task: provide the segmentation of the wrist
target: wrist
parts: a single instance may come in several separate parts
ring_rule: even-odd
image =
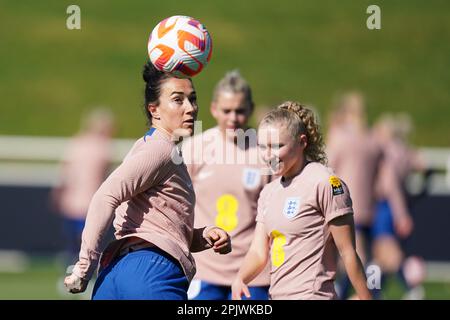
[[[79,263],[78,263],[76,264],[75,264],[71,272],[71,274],[72,274],[76,276],[81,279],[85,279],[87,274],[87,273],[82,271],[79,265]]]

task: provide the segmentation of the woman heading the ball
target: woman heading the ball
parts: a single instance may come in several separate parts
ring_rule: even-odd
[[[360,299],[372,299],[366,284],[366,279],[362,264],[356,252],[352,203],[347,186],[324,165],[326,159],[322,137],[312,111],[297,102],[285,102],[265,116],[260,124],[258,132],[258,144],[265,161],[279,178],[266,185],[259,198],[256,230],[250,249],[232,285],[233,299],[241,299],[242,295],[249,295],[247,284],[262,270],[270,257],[271,263],[271,277],[269,293],[271,299],[337,299],[334,284],[337,252],[341,256],[352,283]]]
[[[195,194],[185,165],[176,159],[180,156],[177,141],[179,136],[192,135],[194,123],[198,110],[196,93],[191,79],[183,79],[157,70],[149,61],[144,67],[143,76],[145,83],[145,112],[151,127],[144,137],[138,139],[121,164],[104,182],[93,197],[87,215],[86,225],[83,231],[79,260],[76,264],[71,275],[65,278],[65,285],[73,294],[84,291],[100,260],[100,270],[93,292],[92,299],[161,299],[174,300],[187,299],[187,289],[195,271],[195,264],[191,252],[198,252],[212,247],[215,252],[226,255],[231,249],[230,238],[224,230],[214,227],[193,229]],[[114,217],[115,239],[102,253],[105,246],[103,242],[105,234]]]

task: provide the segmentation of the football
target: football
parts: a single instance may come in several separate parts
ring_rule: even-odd
[[[193,77],[202,71],[211,59],[212,49],[212,40],[205,26],[195,19],[187,16],[182,16],[178,15],[167,18],[158,23],[151,33],[148,42],[148,54],[152,63],[158,70],[170,73],[178,77]]]

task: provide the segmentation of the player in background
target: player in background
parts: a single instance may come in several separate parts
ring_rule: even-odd
[[[329,123],[329,127],[326,144],[327,148],[328,164],[347,184],[352,196],[358,253],[364,264],[368,261],[370,233],[375,209],[375,186],[382,156],[382,151],[381,147],[367,125],[364,100],[362,94],[355,92],[350,92],[338,97],[333,108],[333,113]]]
[[[370,299],[371,295],[367,288],[364,270],[356,251],[352,203],[347,186],[325,166],[326,158],[322,137],[312,111],[297,102],[285,102],[265,116],[259,126],[258,135],[258,144],[265,161],[278,177],[264,188],[259,198],[256,230],[251,246],[232,285],[233,299],[241,299],[241,295],[250,296],[247,284],[262,271],[270,258],[271,265],[270,299],[337,299],[334,284],[336,269],[336,254],[340,254],[353,285],[360,299]]]
[[[191,79],[182,79],[156,70],[149,61],[144,67],[143,76],[145,83],[145,113],[151,127],[147,134],[138,139],[122,163],[106,180],[96,192],[90,204],[85,227],[83,233],[79,259],[72,272],[65,280],[66,287],[73,293],[84,291],[100,260],[100,272],[94,287],[93,299],[147,299],[178,300],[187,299],[187,289],[195,271],[195,263],[191,253],[211,248],[216,252],[224,254],[231,250],[230,238],[226,232],[219,228],[213,227],[195,229],[193,225],[194,219],[195,194],[185,165],[178,161],[180,155],[177,143],[180,137],[192,135],[194,123],[198,110],[196,93]],[[105,249],[104,234],[114,218],[116,240]]]
[[[378,200],[373,229],[373,254],[374,260],[382,269],[383,275],[392,274],[396,275],[406,292],[405,298],[418,299],[423,298],[423,289],[419,283],[409,283],[403,269],[405,258],[400,241],[408,237],[412,231],[413,224],[409,214],[407,199],[406,179],[411,172],[425,171],[425,162],[421,155],[408,144],[408,139],[411,129],[411,121],[405,113],[397,115],[384,115],[380,117],[374,126],[374,131],[384,151],[381,174],[378,183],[377,192]],[[408,217],[404,224],[396,228],[394,224],[394,211],[399,211]],[[394,190],[402,193],[394,197],[390,194],[393,190],[389,187],[393,184],[399,186]],[[386,174],[389,169],[393,170],[393,175]]]
[[[62,230],[66,241],[65,264],[74,264],[78,259],[78,253],[81,242],[81,236],[91,198],[108,175],[111,164],[111,138],[114,132],[114,119],[112,114],[108,109],[96,108],[89,113],[83,120],[80,132],[71,139],[66,150],[60,168],[58,185],[51,192],[51,202],[54,209],[62,215]]]
[[[183,155],[197,195],[195,211],[195,226],[216,225],[229,233],[233,240],[232,245],[233,249],[230,254],[216,257],[208,250],[194,255],[197,266],[197,273],[190,286],[189,298],[196,300],[231,300],[231,284],[250,245],[256,223],[255,219],[258,195],[270,177],[261,173],[264,166],[257,153],[256,130],[249,129],[247,124],[254,108],[250,86],[236,69],[227,73],[217,84],[214,91],[210,111],[217,123],[215,127],[210,129],[183,142]],[[250,284],[251,299],[267,300],[269,280],[268,267],[266,270]]]
[[[387,162],[383,162],[384,156],[384,149],[374,133],[367,124],[366,110],[364,98],[360,92],[348,92],[338,97],[334,106],[327,138],[327,152],[330,166],[335,170],[337,174],[345,180],[352,196],[356,231],[356,243],[358,252],[364,265],[371,263],[372,257],[373,224],[376,210],[376,187],[380,178],[396,181],[393,168]],[[393,183],[387,186],[389,190],[389,196],[388,201],[398,209],[394,211],[394,224],[397,229],[407,232],[412,223],[398,184]],[[340,297],[344,299],[348,297],[350,284],[346,274],[340,284]],[[373,288],[373,296],[378,299],[381,294],[381,288]]]

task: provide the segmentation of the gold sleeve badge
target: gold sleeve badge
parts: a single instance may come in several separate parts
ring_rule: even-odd
[[[330,176],[329,181],[333,191],[333,196],[343,194],[344,192],[341,182],[339,178],[335,176]]]

